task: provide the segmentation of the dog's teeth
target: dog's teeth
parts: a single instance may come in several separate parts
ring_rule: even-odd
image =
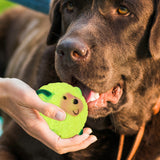
[[[100,96],[99,93],[95,93],[95,97],[97,100]]]
[[[91,98],[90,101],[94,101],[98,99],[100,97],[99,94],[100,93],[94,93]]]

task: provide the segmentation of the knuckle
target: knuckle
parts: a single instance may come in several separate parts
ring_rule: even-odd
[[[46,111],[46,108],[43,112],[44,115],[48,117],[50,116],[50,113],[48,109]]]
[[[48,117],[50,117],[53,116],[51,117],[55,116],[55,111],[52,109],[48,108],[44,110],[43,114]]]

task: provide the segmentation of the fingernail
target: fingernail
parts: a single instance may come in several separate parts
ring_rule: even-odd
[[[97,141],[97,137],[96,136],[92,136],[91,140],[93,144],[95,141]]]
[[[88,133],[89,134],[91,134],[93,132],[92,129],[89,128]]]
[[[56,119],[62,121],[63,119],[64,121],[66,117],[64,113],[60,111],[58,111],[55,116]]]

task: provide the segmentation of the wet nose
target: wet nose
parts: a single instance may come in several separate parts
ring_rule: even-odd
[[[70,57],[72,61],[83,61],[87,60],[88,56],[89,58],[90,50],[87,44],[81,40],[77,38],[68,38],[63,40],[58,43],[56,51],[58,56],[65,57]]]

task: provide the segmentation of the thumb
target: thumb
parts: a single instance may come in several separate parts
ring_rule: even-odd
[[[63,121],[61,120],[65,120],[66,116],[66,113],[60,108],[55,105],[51,104],[52,103],[47,103],[41,100],[37,94],[36,95],[34,98],[34,100],[29,101],[33,104],[31,104],[32,108],[33,108],[40,112],[46,116],[50,118],[52,118],[56,120]]]

